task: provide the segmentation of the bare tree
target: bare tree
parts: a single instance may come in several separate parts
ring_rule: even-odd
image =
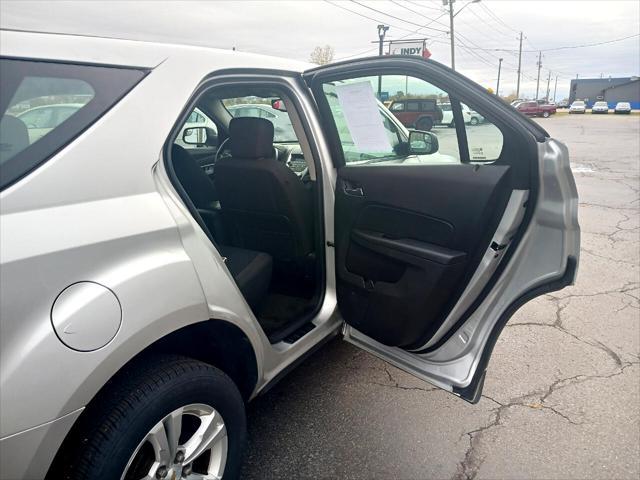
[[[510,103],[517,99],[517,96],[515,91],[511,91],[509,95],[503,96],[501,97],[508,103]]]
[[[324,47],[316,46],[310,55],[310,61],[317,64],[322,65],[330,63],[334,57],[334,51],[333,47],[329,45],[325,45]]]

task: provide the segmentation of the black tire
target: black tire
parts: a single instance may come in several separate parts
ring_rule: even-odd
[[[544,111],[542,114],[543,118],[548,118],[550,115],[551,114],[547,111]]]
[[[453,121],[449,123],[448,126],[450,128],[454,128],[455,126],[455,125]]]
[[[238,478],[246,439],[246,419],[243,399],[234,382],[221,371],[207,364],[188,358],[175,355],[147,356],[143,362],[135,362],[108,384],[98,398],[83,413],[48,475],[48,479],[83,480],[107,480],[120,479],[129,460],[138,445],[149,431],[169,413],[182,406],[194,403],[205,403],[218,411],[224,420],[228,438],[228,453],[224,473],[225,480]]]
[[[477,117],[472,117],[470,120],[470,125],[474,126],[479,124],[479,121]]]
[[[416,123],[416,129],[419,130],[425,131],[429,131],[432,129],[433,125],[433,121],[431,118],[427,117],[421,117]]]

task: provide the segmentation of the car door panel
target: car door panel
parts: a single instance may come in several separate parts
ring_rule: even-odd
[[[537,295],[562,288],[575,281],[579,254],[580,232],[577,220],[577,192],[571,171],[566,147],[550,138],[538,124],[522,116],[478,85],[435,62],[403,57],[388,57],[356,60],[317,68],[303,74],[318,106],[336,166],[335,203],[335,235],[336,261],[336,285],[339,310],[345,322],[343,333],[345,340],[418,377],[458,395],[471,403],[479,400],[491,350],[512,312]],[[385,85],[385,75],[410,77],[430,83],[424,90],[451,101],[456,125],[460,163],[406,162],[400,158],[364,164],[344,154],[337,127],[342,120],[331,111],[335,106],[324,93],[334,92],[334,85],[380,78]],[[476,158],[470,151],[483,139],[476,136],[473,148],[469,145],[460,107],[468,105],[502,134],[501,150],[483,163],[468,164]],[[474,135],[487,135],[489,128],[474,127]]]
[[[510,194],[510,170],[508,166],[447,165],[385,166],[349,166],[339,169],[336,196],[336,210],[338,298],[345,321],[384,345],[411,348],[424,344],[443,322],[448,306],[455,300],[466,275],[473,272],[478,253],[485,251]],[[358,188],[362,195],[348,193]]]

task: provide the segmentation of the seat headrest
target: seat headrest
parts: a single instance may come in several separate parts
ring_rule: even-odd
[[[24,122],[18,118],[8,115],[4,115],[0,121],[0,165],[4,162],[29,146],[30,142],[27,128]]]
[[[238,117],[231,120],[229,127],[230,148],[232,156],[236,158],[246,158],[255,159],[272,157],[274,149],[273,145],[274,133],[274,128],[272,123],[266,119],[251,117]]]

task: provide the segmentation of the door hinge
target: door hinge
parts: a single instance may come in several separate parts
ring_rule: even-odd
[[[335,243],[332,241],[327,241],[326,244],[329,247],[335,248]]]
[[[493,241],[490,246],[491,249],[497,252],[498,252],[504,249],[509,245],[507,244],[498,244],[497,242]]]

